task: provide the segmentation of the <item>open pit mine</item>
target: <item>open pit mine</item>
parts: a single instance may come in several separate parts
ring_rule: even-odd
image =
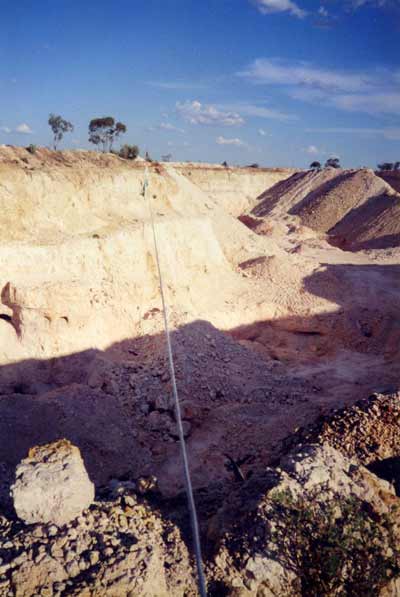
[[[0,596],[153,597],[190,597],[198,594],[191,529],[188,514],[149,207],[152,201],[185,437],[198,516],[208,595],[216,597],[400,597],[400,177],[374,174],[373,170],[233,168],[208,164],[131,162],[107,153],[37,150],[34,156],[22,148],[0,147]],[[146,167],[148,172],[147,197],[142,196]]]

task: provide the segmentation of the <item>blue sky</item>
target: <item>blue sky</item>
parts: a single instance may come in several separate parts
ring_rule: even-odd
[[[269,166],[305,166],[315,159],[322,161],[333,154],[339,156],[344,166],[374,166],[379,161],[400,161],[400,0],[145,0],[97,0],[0,0],[0,143],[50,145],[51,132],[46,122],[51,111],[73,122],[75,130],[64,138],[62,148],[89,148],[86,129],[91,118],[111,114],[129,127],[123,141],[136,144],[156,158],[169,153],[177,160],[195,160],[244,164],[254,162]]]

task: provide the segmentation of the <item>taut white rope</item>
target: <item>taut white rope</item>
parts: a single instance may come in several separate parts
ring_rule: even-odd
[[[148,202],[158,272],[160,292],[161,296],[164,322],[170,371],[174,400],[177,425],[184,471],[185,485],[190,515],[194,546],[198,579],[199,593],[201,597],[207,597],[207,593],[205,577],[203,569],[203,564],[198,520],[192,486],[188,458],[182,422],[181,412],[175,373],[174,362],[168,320],[168,315],[167,304],[165,298],[162,274],[160,263],[158,245],[153,212],[152,207],[151,197],[149,197]],[[148,186],[148,170],[146,166],[145,173],[145,178],[143,188],[143,196],[146,200],[146,190]]]

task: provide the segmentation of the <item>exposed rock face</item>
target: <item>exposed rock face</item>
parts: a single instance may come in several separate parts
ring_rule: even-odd
[[[61,527],[81,514],[83,510],[89,507],[94,498],[94,486],[87,474],[79,449],[66,440],[61,440],[50,444],[35,447],[30,450],[28,457],[21,462],[16,471],[16,480],[11,489],[17,515],[26,523],[53,523]]]

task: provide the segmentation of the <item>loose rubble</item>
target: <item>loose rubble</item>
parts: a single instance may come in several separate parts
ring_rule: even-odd
[[[37,595],[52,597],[68,595],[94,597],[128,595],[132,597],[167,596],[181,597],[195,595],[192,573],[187,549],[176,526],[163,516],[142,497],[132,491],[132,485],[115,481],[89,508],[83,511],[77,519],[59,528],[51,523],[26,526],[17,520],[0,517],[0,596],[30,597]]]

